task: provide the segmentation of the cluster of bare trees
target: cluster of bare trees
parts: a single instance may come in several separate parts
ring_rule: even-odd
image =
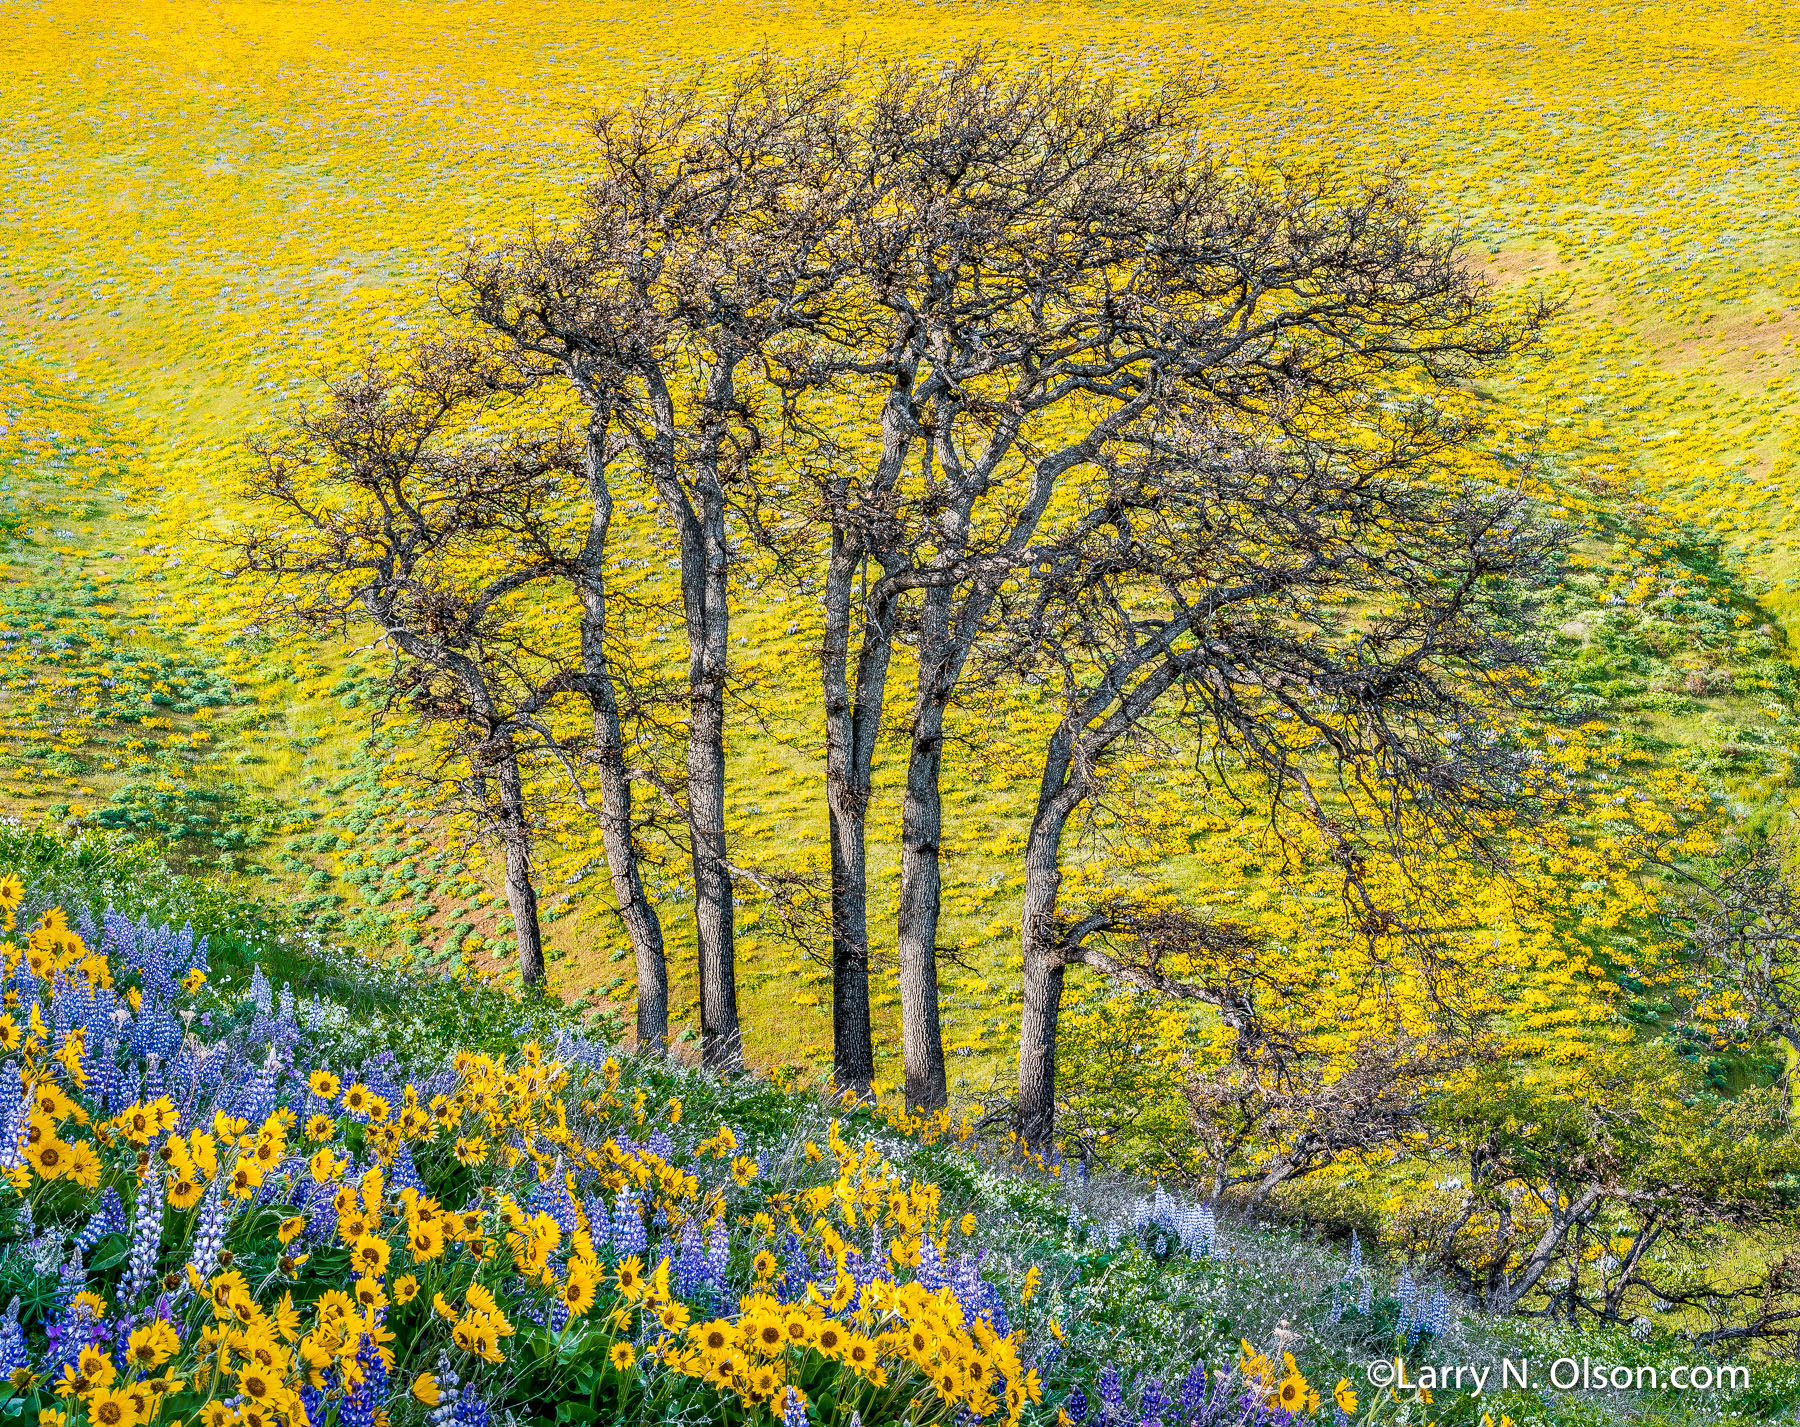
[[[397,688],[419,717],[447,731],[446,786],[499,840],[525,980],[542,977],[521,760],[561,770],[574,802],[598,820],[619,914],[637,955],[639,1049],[660,1051],[669,1028],[662,917],[640,872],[647,826],[672,815],[691,864],[705,1062],[738,1065],[733,889],[751,870],[728,843],[726,754],[735,568],[756,541],[823,603],[817,662],[830,845],[834,1060],[839,1087],[866,1095],[876,1067],[869,1003],[872,928],[888,923],[898,955],[906,1097],[915,1110],[947,1103],[937,981],[945,729],[972,682],[1027,680],[1054,713],[1025,860],[1020,1120],[1029,1144],[1048,1146],[1054,1124],[1056,1021],[1066,967],[1076,965],[1230,1009],[1213,988],[1176,981],[1142,953],[1158,933],[1120,901],[1069,909],[1059,898],[1065,831],[1106,795],[1111,761],[1150,727],[1180,736],[1319,829],[1353,887],[1365,837],[1479,839],[1474,812],[1508,798],[1513,756],[1485,727],[1527,659],[1519,598],[1547,553],[1516,496],[1462,488],[1445,458],[1471,439],[1465,383],[1530,340],[1544,312],[1500,321],[1486,291],[1394,178],[1249,177],[1223,166],[1192,134],[1196,89],[1174,85],[1142,99],[1079,72],[1007,72],[978,52],[944,68],[760,65],[730,79],[664,88],[594,123],[593,181],[573,223],[469,254],[456,276],[446,337],[399,364],[346,377],[286,438],[263,449],[249,493],[267,514],[241,536],[239,569],[267,583],[268,614],[319,628],[371,622],[395,650]],[[614,491],[655,503],[679,577],[687,678],[671,689],[633,661],[630,631],[647,613],[619,595]],[[867,857],[874,766],[885,722],[906,747],[898,906],[871,909]],[[671,778],[631,753],[646,721],[685,741],[685,776]],[[552,607],[579,631],[560,641],[545,632]]]

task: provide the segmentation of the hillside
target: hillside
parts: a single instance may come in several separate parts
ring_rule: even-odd
[[[438,274],[465,233],[494,236],[563,207],[581,178],[584,113],[695,61],[772,42],[795,54],[857,43],[879,53],[910,41],[924,11],[670,9],[650,28],[641,12],[592,7],[573,17],[525,5],[471,17],[425,5],[386,7],[379,21],[337,6],[223,5],[201,14],[129,9],[104,20],[78,8],[35,4],[2,44],[16,116],[7,140],[4,425],[9,772],[0,794],[18,811],[177,837],[191,851],[222,852],[370,944],[407,944],[432,960],[506,952],[492,872],[420,824],[363,744],[375,651],[274,644],[247,631],[209,540],[234,519],[225,495],[247,434],[289,418],[319,375],[425,319]],[[1794,116],[1782,89],[1797,38],[1767,6],[1656,9],[1525,4],[1487,12],[1350,6],[1175,6],[1123,12],[1100,6],[930,12],[935,45],[986,40],[1010,56],[1077,52],[1132,73],[1202,65],[1220,85],[1208,122],[1230,153],[1334,156],[1348,170],[1405,159],[1412,180],[1508,294],[1561,296],[1570,304],[1541,355],[1488,394],[1580,533],[1585,571],[1564,602],[1567,673],[1617,749],[1640,745],[1741,808],[1787,777],[1786,631],[1800,600],[1794,565],[1792,380],[1800,256],[1785,210],[1758,197],[1792,188]],[[952,746],[948,933],[967,960],[945,1011],[965,1096],[1007,1075],[1016,872],[1034,766],[973,709]],[[819,736],[805,670],[815,617],[766,585],[745,587],[738,628],[755,657],[764,725],[734,735],[733,833],[804,872],[823,866]],[[823,969],[757,931],[752,908],[744,928],[746,1019],[754,1058],[817,1066],[830,1041]],[[558,987],[610,1004],[632,994],[592,847],[574,838],[547,866]],[[1162,886],[1206,893],[1223,837],[1241,879],[1262,861],[1253,832],[1195,815],[1176,780],[1155,797],[1157,840],[1136,850]],[[879,763],[874,874],[892,878],[896,760]],[[897,1017],[890,991],[877,993],[877,1017]]]
[[[84,1407],[90,1421],[580,1423],[932,1423],[968,1419],[1032,1424],[1160,1420],[1190,1427],[1291,1427],[1298,1422],[1484,1422],[1715,1424],[1774,1420],[1800,1393],[1792,1366],[1765,1366],[1721,1389],[1715,1367],[1650,1332],[1581,1334],[1456,1309],[1437,1285],[1310,1238],[1125,1184],[1048,1176],[1017,1163],[965,1121],[905,1126],[866,1108],[845,1113],[807,1094],[622,1056],[539,1004],[530,1021],[494,993],[374,970],[362,959],[294,943],[278,914],[93,835],[72,846],[7,834],[1,920],[16,920],[9,990],[50,1023],[17,1046],[32,1090],[0,1085],[8,1117],[37,1127],[0,1219],[0,1286],[13,1305],[0,1329],[0,1412],[57,1424]],[[1482,1372],[1479,1392],[1369,1386],[1369,1365],[1397,1351]],[[1582,1360],[1637,1384],[1557,1391]],[[1500,1362],[1527,1363],[1531,1389],[1498,1379]]]

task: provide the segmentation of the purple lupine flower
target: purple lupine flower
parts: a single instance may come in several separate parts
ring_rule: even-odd
[[[78,1303],[59,1314],[48,1324],[46,1334],[48,1345],[43,1372],[46,1379],[56,1376],[64,1366],[74,1363],[84,1348],[103,1345],[112,1339],[112,1331],[87,1303]]]
[[[85,1255],[103,1238],[112,1233],[123,1233],[126,1227],[126,1220],[121,1200],[116,1188],[108,1187],[93,1210],[86,1225],[74,1241],[76,1251]]]
[[[621,1189],[614,1207],[611,1226],[611,1242],[615,1255],[620,1259],[646,1251],[647,1236],[639,1205],[628,1191]]]
[[[462,1390],[457,1402],[455,1416],[456,1427],[488,1427],[490,1413],[488,1405],[470,1388]]]
[[[408,1146],[402,1143],[388,1169],[387,1177],[388,1183],[395,1192],[410,1189],[421,1195],[426,1194],[426,1186],[418,1171]],[[565,1238],[572,1235],[576,1226],[571,1206],[570,1222],[564,1226]]]
[[[1353,1228],[1348,1265],[1344,1275],[1344,1280],[1348,1281],[1360,1274],[1363,1266],[1362,1246],[1357,1231]]]
[[[547,1213],[557,1223],[563,1234],[565,1243],[571,1238],[578,1226],[574,1203],[566,1187],[563,1164],[560,1156],[555,1168],[549,1176],[538,1183],[528,1198],[525,1210],[528,1215]]]
[[[460,1395],[460,1379],[453,1369],[448,1353],[440,1352],[435,1375],[439,1389],[440,1399],[438,1405],[429,1412],[427,1420],[431,1427],[447,1427],[455,1421]]]
[[[782,1253],[783,1273],[780,1282],[780,1291],[784,1297],[791,1299],[802,1292],[810,1276],[810,1266],[803,1243],[797,1234],[790,1230],[784,1236]]]
[[[344,1427],[373,1427],[387,1391],[387,1369],[373,1339],[365,1335],[357,1355],[357,1362],[361,1370],[361,1379],[339,1408],[338,1421]]]
[[[56,1300],[59,1307],[66,1309],[85,1287],[86,1275],[82,1253],[78,1250],[73,1252],[59,1270]]]
[[[188,1262],[203,1280],[210,1279],[216,1270],[231,1212],[223,1191],[225,1178],[222,1174],[210,1185],[202,1202]]]
[[[25,1136],[28,1131],[30,1107],[26,1097],[22,1076],[16,1062],[8,1061],[0,1071],[0,1169],[24,1168],[23,1146]]]
[[[1436,1336],[1443,1333],[1450,1323],[1450,1310],[1448,1297],[1442,1286],[1438,1286],[1435,1290],[1424,1315],[1423,1330]]]
[[[1372,1304],[1372,1276],[1365,1273],[1361,1281],[1358,1299],[1358,1312],[1365,1315],[1370,1312]]]
[[[722,1220],[713,1223],[706,1255],[708,1277],[713,1286],[722,1293],[725,1289],[730,1255],[729,1235]]]
[[[1185,1422],[1194,1417],[1205,1404],[1207,1393],[1207,1375],[1204,1363],[1197,1363],[1183,1381],[1175,1404],[1178,1418]]]
[[[164,1207],[161,1180],[156,1159],[152,1159],[141,1178],[132,1221],[130,1258],[121,1287],[122,1301],[133,1303],[150,1285],[154,1278],[160,1249]]]
[[[1077,1386],[1071,1392],[1065,1402],[1064,1406],[1070,1417],[1075,1423],[1080,1424],[1086,1421],[1089,1410],[1089,1404],[1085,1393],[1081,1387]]]
[[[673,1274],[675,1294],[682,1299],[692,1298],[708,1281],[708,1267],[697,1219],[690,1214],[683,1226]]]
[[[1101,1422],[1111,1423],[1117,1420],[1123,1409],[1123,1399],[1120,1375],[1116,1367],[1109,1365],[1101,1373],[1097,1384],[1101,1401]]]
[[[589,1236],[597,1253],[604,1250],[609,1243],[611,1228],[611,1219],[602,1199],[596,1194],[588,1194],[583,1202],[588,1224]]]
[[[1138,1410],[1142,1418],[1147,1420],[1160,1418],[1163,1409],[1173,1403],[1166,1393],[1162,1381],[1154,1376],[1142,1381],[1141,1379],[1137,1389],[1139,1398]]]
[[[14,1295],[0,1324],[0,1384],[20,1369],[29,1367],[29,1355],[19,1319],[21,1301],[19,1295]]]
[[[808,1420],[805,1404],[796,1390],[790,1384],[786,1391],[782,1416],[782,1427],[804,1427]]]
[[[942,1271],[940,1254],[932,1235],[927,1231],[921,1235],[919,1255],[916,1277],[918,1283],[928,1292],[937,1292],[945,1286],[945,1279]]]

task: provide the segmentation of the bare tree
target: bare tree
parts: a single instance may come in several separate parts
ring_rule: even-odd
[[[728,529],[733,488],[747,482],[764,443],[760,414],[745,384],[778,334],[817,323],[838,288],[839,270],[819,242],[839,220],[841,176],[814,158],[828,151],[841,89],[840,71],[785,71],[766,63],[732,77],[722,98],[699,82],[656,89],[632,107],[594,119],[596,179],[569,231],[531,235],[497,252],[473,252],[461,271],[470,315],[507,339],[521,360],[561,372],[658,498],[678,531],[683,611],[689,650],[685,811],[694,874],[704,1060],[721,1069],[742,1065],[735,982],[733,869],[725,835],[725,731],[732,553]]]
[[[1713,869],[1699,868],[1658,852],[1651,855],[1688,894],[1670,900],[1666,916],[1682,943],[1682,973],[1688,1001],[1684,1018],[1710,1040],[1740,1044],[1775,1038],[1789,1051],[1789,1067],[1784,1073],[1792,1095],[1792,1065],[1800,1059],[1800,895],[1795,892],[1790,850],[1779,841],[1758,840],[1738,846]]]
[[[1006,603],[1011,612],[993,658],[1055,688],[1064,715],[1048,739],[1036,813],[1028,836],[1021,931],[1024,966],[1019,1121],[1026,1143],[1048,1147],[1054,1127],[1056,1025],[1066,967],[1077,963],[1167,993],[1216,999],[1165,974],[1150,978],[1092,944],[1123,923],[1116,903],[1065,913],[1060,904],[1062,844],[1071,817],[1105,790],[1107,756],[1151,726],[1166,700],[1221,778],[1251,782],[1274,816],[1298,816],[1315,828],[1341,872],[1356,915],[1371,930],[1407,932],[1406,924],[1364,890],[1362,826],[1404,867],[1448,844],[1481,851],[1484,814],[1516,802],[1521,762],[1496,719],[1521,693],[1530,662],[1528,589],[1547,564],[1548,538],[1528,525],[1518,496],[1462,494],[1432,478],[1434,460],[1465,433],[1424,409],[1395,414],[1386,446],[1332,448],[1210,423],[1177,422],[1140,434],[1144,455],[1119,464],[1085,520]],[[1326,613],[1348,599],[1363,612],[1353,621]]]
[[[848,243],[863,300],[846,321],[784,351],[783,385],[822,398],[821,439],[871,452],[866,476],[837,475],[821,492],[834,543],[826,578],[825,692],[838,892],[838,967],[859,964],[860,851],[873,728],[883,709],[888,644],[897,632],[914,642],[919,670],[911,697],[898,933],[908,1103],[936,1107],[947,1097],[936,988],[944,723],[1005,584],[1033,568],[1042,544],[1085,507],[1069,485],[1159,410],[1273,411],[1304,425],[1365,419],[1368,393],[1403,372],[1444,383],[1512,349],[1520,333],[1491,321],[1480,287],[1456,261],[1454,240],[1432,235],[1402,185],[1391,179],[1343,192],[1321,178],[1253,184],[1224,172],[1191,137],[1188,88],[1137,99],[1078,73],[1038,69],[1012,76],[976,51],[938,72],[897,65],[855,116],[859,168],[878,177],[879,200],[858,208]],[[853,587],[865,580],[854,691],[847,676]]]
[[[575,455],[560,433],[519,434],[484,442],[463,435],[469,419],[502,399],[495,368],[485,352],[448,342],[426,350],[396,373],[373,366],[332,384],[323,410],[303,413],[287,437],[256,448],[259,461],[242,492],[264,515],[237,538],[235,574],[265,583],[264,618],[328,632],[372,623],[395,650],[394,691],[447,736],[443,755],[453,796],[502,846],[521,977],[530,988],[543,982],[544,959],[532,870],[533,822],[526,799],[522,759],[544,749],[543,713],[569,686],[568,668],[538,645],[523,610],[560,576],[556,561],[541,557]],[[495,571],[496,550],[509,556]]]
[[[1754,1089],[1725,1100],[1704,1091],[1695,1068],[1682,1066],[1665,1048],[1641,1045],[1587,1067],[1587,1094],[1571,1095],[1526,1067],[1493,1057],[1453,1093],[1440,1095],[1431,1112],[1433,1150],[1461,1157],[1469,1175],[1434,1223],[1407,1226],[1435,1266],[1490,1310],[1618,1324],[1647,1307],[1683,1306],[1713,1319],[1714,1326],[1694,1336],[1719,1346],[1794,1335],[1799,1320],[1792,1258],[1782,1258],[1750,1273],[1715,1253],[1719,1238],[1763,1233],[1789,1219],[1786,1188],[1800,1158],[1800,1143],[1786,1127],[1780,1093]]]

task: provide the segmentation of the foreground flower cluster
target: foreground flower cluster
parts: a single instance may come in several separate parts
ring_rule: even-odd
[[[47,1427],[323,1427],[405,1422],[484,1427],[494,1412],[531,1420],[909,1423],[1123,1420],[1118,1374],[1046,1393],[1043,1379],[1062,1356],[1063,1328],[1029,1307],[1042,1279],[1033,1265],[1011,1301],[984,1275],[974,1216],[945,1205],[940,1185],[898,1170],[876,1143],[851,1143],[834,1119],[819,1137],[757,1154],[731,1124],[684,1125],[680,1100],[648,1088],[640,1065],[573,1037],[524,1044],[510,1060],[466,1052],[424,1078],[406,1079],[386,1054],[359,1066],[330,1065],[259,971],[239,1005],[210,991],[205,940],[121,918],[41,914],[27,935],[13,929],[24,888],[0,880],[6,1006],[0,1016],[0,1291],[15,1295],[0,1327],[0,1409]],[[1247,1421],[1334,1414],[1288,1360],[1284,1375],[1248,1346],[1234,1371],[1197,1375],[1176,1398],[1139,1383],[1133,1419]],[[926,1126],[926,1139],[959,1133],[946,1123]]]

